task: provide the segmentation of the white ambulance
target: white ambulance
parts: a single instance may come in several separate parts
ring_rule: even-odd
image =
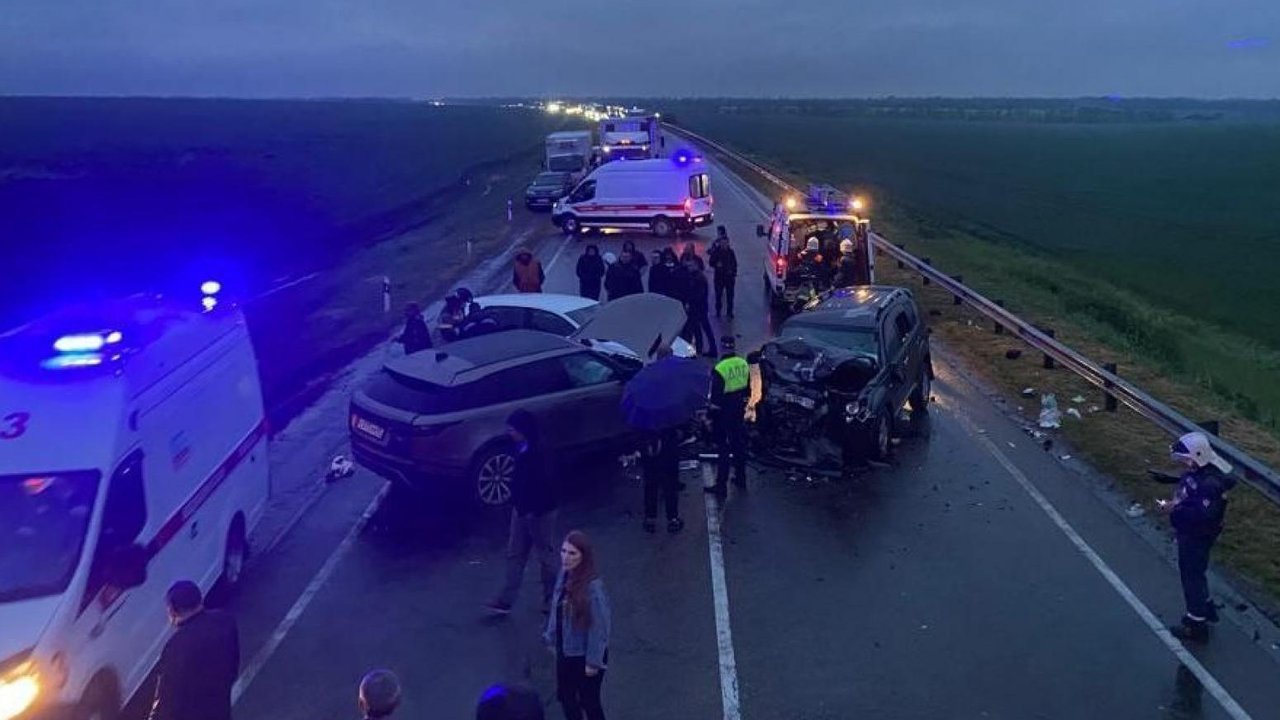
[[[164,595],[172,582],[188,578],[207,592],[220,580],[233,587],[243,571],[249,533],[264,511],[269,493],[266,425],[255,357],[242,313],[206,298],[204,307],[186,308],[155,297],[135,297],[53,315],[0,337],[0,718],[55,717],[112,719],[149,675],[169,634]]]
[[[644,228],[661,237],[667,237],[678,231],[685,232],[714,223],[709,167],[701,158],[685,151],[678,151],[670,158],[616,161],[601,165],[580,182],[571,193],[557,202],[552,211],[552,220],[567,235],[575,235],[585,228]]]

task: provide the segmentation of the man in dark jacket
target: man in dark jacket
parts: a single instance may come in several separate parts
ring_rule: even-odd
[[[840,254],[836,266],[836,271],[833,286],[837,288],[850,287],[858,284],[856,257],[854,253],[854,244],[852,240],[846,239],[840,243]]]
[[[580,296],[595,300],[600,300],[602,282],[606,272],[605,264],[599,252],[598,245],[591,244],[586,246],[577,263],[576,272],[580,286]]]
[[[684,296],[681,279],[682,269],[679,264],[674,250],[668,247],[663,249],[661,253],[661,262],[653,266],[649,272],[649,292],[660,294],[684,302]]]
[[[177,628],[164,647],[157,669],[158,678],[154,702],[149,716],[150,720],[229,720],[231,716],[231,692],[238,675],[240,662],[238,632],[234,619],[224,612],[204,610],[202,592],[193,582],[184,580],[172,584],[166,597],[170,621]]]
[[[1177,542],[1179,571],[1187,611],[1179,624],[1170,628],[1172,634],[1185,641],[1205,641],[1208,637],[1207,622],[1217,622],[1218,614],[1210,598],[1207,579],[1210,550],[1223,529],[1227,502],[1224,494],[1236,484],[1230,475],[1231,465],[1218,456],[1203,433],[1193,432],[1183,436],[1171,446],[1170,457],[1186,469],[1180,478],[1152,473],[1161,481],[1178,484],[1172,501],[1158,500],[1159,507],[1169,514]]]
[[[608,266],[605,277],[605,288],[608,294],[608,300],[614,300],[629,295],[643,293],[644,289],[639,267],[630,256],[629,251],[623,250],[622,259],[611,262],[612,253],[606,254],[606,262]]]
[[[397,676],[389,670],[372,670],[363,677],[359,686],[358,705],[364,720],[379,720],[390,717],[400,705],[402,697],[401,685]]]
[[[704,273],[693,259],[685,259],[683,273],[678,282],[683,286],[682,299],[685,305],[687,321],[683,335],[685,340],[697,347],[699,353],[712,357],[717,356],[717,347],[713,329],[709,320],[709,286]]]
[[[717,319],[722,315],[722,300],[727,300],[727,316],[733,319],[736,277],[738,268],[737,259],[724,226],[720,224],[717,228],[717,237],[709,254],[709,264],[713,271],[713,279],[715,299],[715,312]]]
[[[550,458],[541,444],[535,417],[525,409],[514,411],[507,421],[507,433],[514,447],[514,468],[511,483],[512,511],[507,555],[506,582],[498,597],[486,606],[494,614],[509,615],[523,580],[524,570],[531,552],[536,553],[541,571],[544,610],[548,605],[554,588],[559,565],[555,536],[556,512],[559,502],[557,482],[550,464]]]
[[[432,347],[430,331],[423,317],[421,307],[416,303],[408,303],[405,309],[405,325],[402,333],[397,340],[403,345],[406,354],[412,354]]]

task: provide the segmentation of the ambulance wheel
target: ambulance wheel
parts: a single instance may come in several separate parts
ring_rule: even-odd
[[[651,223],[651,229],[653,234],[660,238],[669,238],[673,233],[674,229],[674,223],[668,218],[664,216],[657,216]]]
[[[121,703],[114,683],[107,676],[101,675],[94,679],[79,703],[75,707],[74,720],[115,720],[120,716]]]
[[[567,236],[573,236],[577,234],[580,228],[578,220],[574,217],[570,215],[565,217],[562,221],[562,231]]]
[[[248,545],[245,530],[244,522],[241,516],[236,516],[228,532],[224,554],[223,569],[219,582],[222,592],[231,593],[238,587],[242,579],[244,569],[248,556]]]

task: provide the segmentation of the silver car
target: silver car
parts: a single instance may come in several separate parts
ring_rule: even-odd
[[[570,458],[586,450],[624,444],[631,435],[619,408],[624,385],[663,344],[670,344],[685,322],[683,306],[669,298],[645,293],[607,304],[570,338],[524,329],[478,336],[388,362],[381,372],[353,396],[348,423],[355,458],[359,463],[390,480],[421,490],[454,490],[483,505],[501,505],[510,500],[514,450],[505,433],[507,418],[519,407],[535,414],[545,449],[557,458]]]

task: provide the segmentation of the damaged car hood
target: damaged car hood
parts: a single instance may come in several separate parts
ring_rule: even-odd
[[[608,352],[623,350],[647,362],[655,360],[660,347],[671,344],[685,325],[686,314],[682,303],[666,296],[653,293],[643,293],[612,300],[602,305],[597,313],[569,338]]]

